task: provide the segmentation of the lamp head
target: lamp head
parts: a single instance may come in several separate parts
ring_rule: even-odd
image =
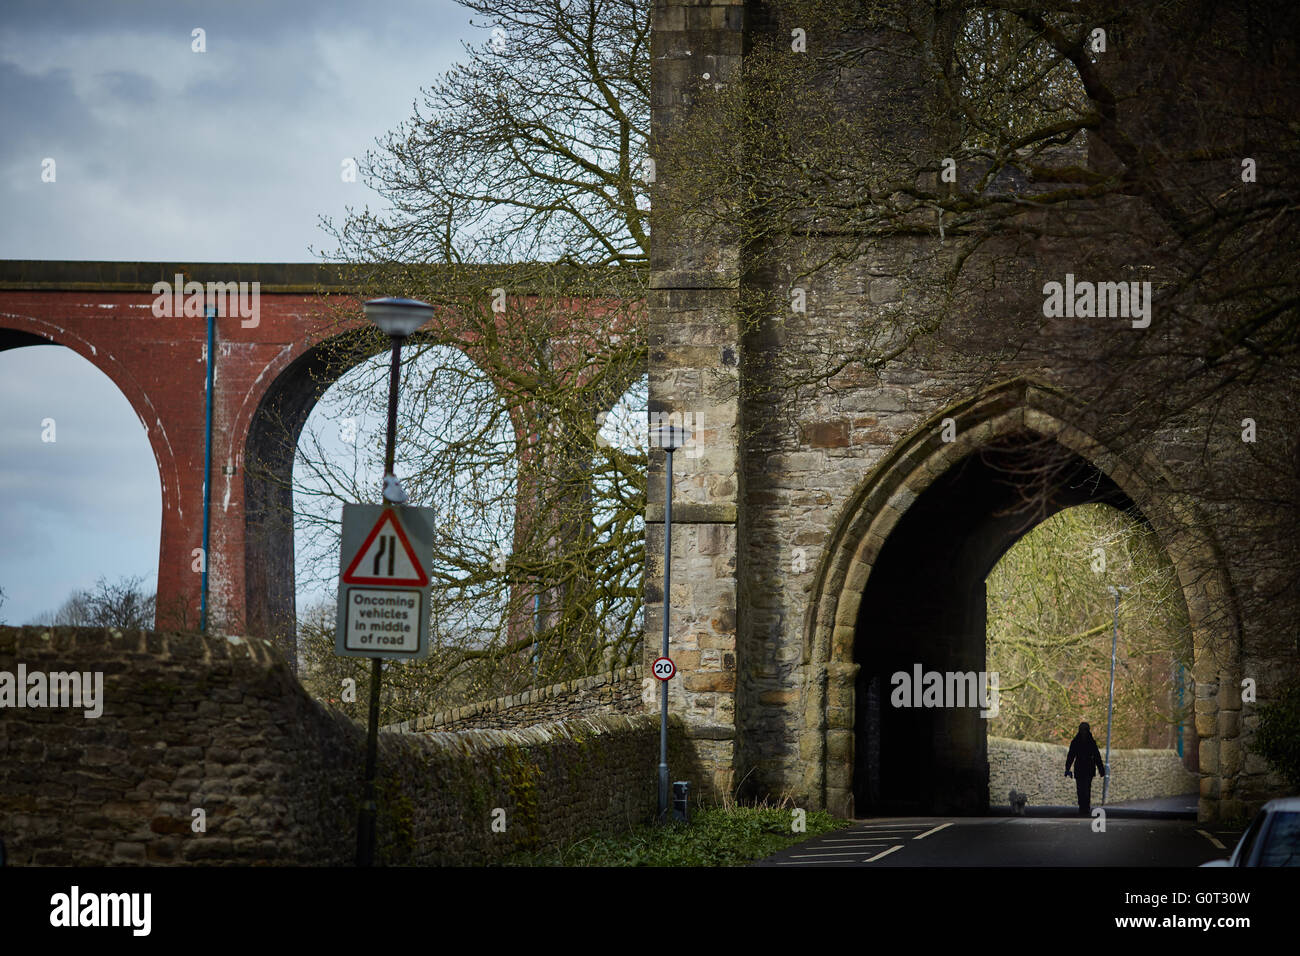
[[[651,429],[651,442],[662,448],[667,452],[672,452],[682,447],[692,438],[691,430],[679,425],[661,425]]]
[[[431,318],[433,314],[433,306],[419,300],[389,297],[370,300],[364,304],[363,309],[365,316],[390,337],[406,338]]]

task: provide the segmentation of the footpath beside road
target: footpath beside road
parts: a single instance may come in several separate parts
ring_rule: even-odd
[[[1198,794],[1191,793],[1182,795],[1104,804],[1094,802],[1093,807],[1103,806],[1109,817],[1135,819],[1143,818],[1154,819],[1197,819]],[[1078,817],[1078,805],[1064,806],[1031,806],[1025,806],[1025,816],[1044,817]],[[1009,806],[990,807],[989,816],[1014,816]]]

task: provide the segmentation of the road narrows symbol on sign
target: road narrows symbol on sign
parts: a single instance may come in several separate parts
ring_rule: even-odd
[[[671,679],[675,676],[676,670],[675,665],[669,657],[660,657],[653,662],[652,667],[652,672],[655,677],[663,682]]]
[[[412,547],[395,509],[386,508],[345,570],[342,580],[346,584],[426,587],[429,583],[428,575]]]

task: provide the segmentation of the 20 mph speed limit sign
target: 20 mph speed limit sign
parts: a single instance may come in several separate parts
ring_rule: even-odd
[[[676,670],[675,666],[671,659],[666,657],[660,657],[653,662],[652,667],[652,672],[655,677],[663,682],[671,679],[675,676]]]

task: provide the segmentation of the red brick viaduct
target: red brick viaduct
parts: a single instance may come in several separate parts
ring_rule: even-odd
[[[242,318],[232,302],[216,318],[210,539],[208,554],[210,614],[226,628],[261,636],[288,635],[295,631],[291,477],[294,443],[317,400],[347,369],[379,350],[374,343],[354,345],[346,335],[362,326],[359,302],[350,296],[336,267],[311,264],[199,264],[7,260],[0,264],[0,350],[36,344],[58,344],[72,349],[108,376],[130,403],[145,428],[155,456],[161,487],[162,514],[157,583],[158,628],[193,628],[198,624],[201,589],[207,326],[204,316],[157,317],[153,285],[183,274],[187,282],[259,282],[259,308],[256,320]],[[339,319],[340,299],[356,308],[356,320]]]

